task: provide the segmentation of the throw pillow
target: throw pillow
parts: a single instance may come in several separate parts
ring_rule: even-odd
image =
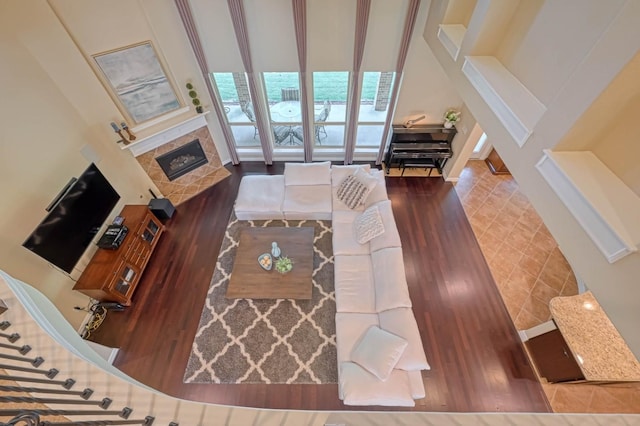
[[[368,173],[370,173],[370,167],[369,163],[364,165],[331,165],[331,173],[332,187],[337,188],[344,179],[349,175],[354,173],[357,169],[362,168]]]
[[[408,344],[406,340],[396,335],[383,330],[376,326],[372,326],[367,331],[361,340],[354,348],[351,355],[351,360],[359,365],[383,381],[387,380],[393,369],[399,360]]]
[[[337,190],[336,197],[351,209],[355,209],[360,205],[364,204],[367,197],[377,182],[376,179],[371,176],[367,172],[362,169],[357,169],[354,173],[346,177],[341,183]]]
[[[356,235],[356,239],[359,244],[365,244],[372,239],[384,233],[385,228],[377,206],[373,206],[367,209],[354,220],[354,226]]]

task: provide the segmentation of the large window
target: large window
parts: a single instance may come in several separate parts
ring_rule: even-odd
[[[301,107],[300,98],[299,77],[297,72],[266,72],[263,76],[273,137],[276,149],[283,149],[302,146],[304,138],[301,119]]]
[[[349,72],[313,72],[314,123],[315,147],[344,147],[345,126],[347,111],[347,101],[349,82]]]
[[[363,77],[358,122],[356,142],[356,148],[379,147],[382,142],[383,137],[382,133],[388,110],[391,91],[394,83],[395,73],[391,72],[364,72]]]
[[[260,136],[257,129],[254,108],[249,92],[247,80],[245,73],[212,73],[212,79],[216,87],[234,137],[237,148],[248,147],[255,147],[260,146]]]
[[[323,150],[344,148],[346,123],[351,106],[347,101],[352,76],[346,70],[332,72],[313,72],[312,77],[313,94],[312,105],[308,105],[312,121],[313,147],[319,152]],[[301,106],[299,72],[264,72],[262,79],[271,134],[264,136],[273,142],[275,151],[290,150],[294,148],[302,149],[304,142],[301,108],[308,106]],[[259,134],[256,121],[255,104],[251,98],[245,73],[233,73],[218,72],[210,74],[226,114],[226,118],[238,148],[260,148],[263,135]],[[383,130],[389,107],[389,99],[394,82],[395,72],[364,72],[362,76],[362,87],[357,120],[356,149],[362,149],[367,152],[372,148],[378,148],[383,140]]]

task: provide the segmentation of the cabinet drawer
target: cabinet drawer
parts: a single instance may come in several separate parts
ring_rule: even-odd
[[[583,380],[584,376],[570,349],[559,330],[556,329],[535,337],[529,340],[525,343],[538,370],[539,374],[550,382],[557,382]]]

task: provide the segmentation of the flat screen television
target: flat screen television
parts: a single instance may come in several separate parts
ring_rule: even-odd
[[[23,246],[64,271],[71,272],[119,200],[119,195],[93,162],[78,179],[72,179],[47,208],[49,212],[45,218],[25,241]]]

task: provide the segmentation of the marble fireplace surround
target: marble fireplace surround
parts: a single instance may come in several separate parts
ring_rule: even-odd
[[[123,146],[122,150],[130,150],[140,165],[155,184],[165,198],[169,199],[173,204],[177,205],[207,189],[226,177],[230,174],[222,165],[221,161],[211,135],[208,129],[205,114],[199,114],[194,117],[190,117],[170,127],[146,137],[139,138],[133,143]],[[189,143],[198,138],[209,163],[207,163],[171,181],[167,177],[156,160],[160,156]]]

